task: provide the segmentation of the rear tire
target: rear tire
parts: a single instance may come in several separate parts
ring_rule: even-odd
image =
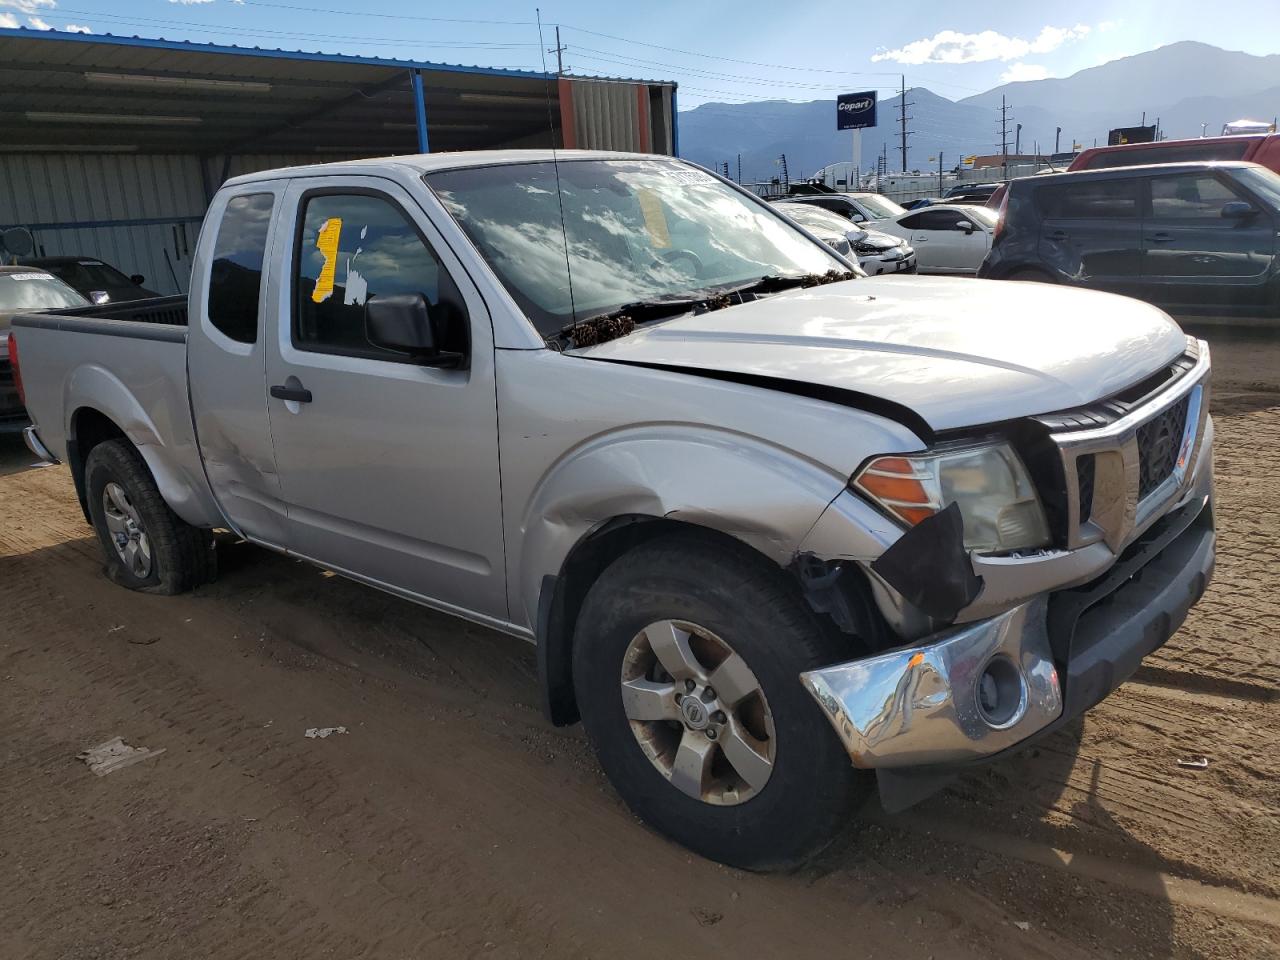
[[[609,566],[590,589],[578,618],[573,653],[575,691],[585,730],[607,775],[630,808],[652,827],[701,855],[737,867],[755,870],[793,867],[810,860],[840,836],[871,784],[869,775],[855,769],[820,709],[800,685],[799,672],[852,658],[852,646],[822,628],[793,585],[767,560],[700,534],[671,536],[641,545]],[[686,657],[683,667],[704,668],[697,680],[682,680],[654,650],[670,652],[669,637]],[[660,707],[634,700],[636,684],[647,694],[672,697]],[[686,764],[700,749],[711,759]],[[736,669],[716,670],[735,655]]]
[[[94,446],[85,463],[85,486],[90,516],[104,553],[107,577],[130,589],[165,595],[178,594],[215,579],[216,557],[211,532],[184,523],[165,503],[146,464],[135,448],[125,440],[110,440]]]

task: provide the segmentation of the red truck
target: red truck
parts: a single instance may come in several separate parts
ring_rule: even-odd
[[[1067,168],[1068,172],[1153,164],[1206,161],[1239,160],[1254,162],[1280,173],[1280,134],[1265,133],[1102,146],[1085,149],[1075,157]]]

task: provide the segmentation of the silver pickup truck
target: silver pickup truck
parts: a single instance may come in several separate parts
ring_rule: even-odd
[[[607,774],[637,815],[700,854],[752,869],[794,864],[816,853],[853,817],[856,798],[876,783],[889,810],[910,804],[971,765],[1001,757],[1066,724],[1107,695],[1177,628],[1208,585],[1214,562],[1209,351],[1154,307],[1114,296],[1035,284],[907,277],[857,278],[852,264],[736,185],[676,159],[602,153],[495,152],[417,156],[270,171],[230,180],[213,199],[198,245],[189,297],[15,318],[11,350],[32,419],[27,442],[40,457],[67,463],[113,579],[128,588],[174,594],[213,577],[217,529],[536,644],[544,708],[556,725],[581,720]]]

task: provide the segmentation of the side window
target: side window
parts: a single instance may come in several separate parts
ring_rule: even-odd
[[[271,193],[235,196],[227,204],[216,237],[208,291],[208,317],[213,326],[230,339],[247,344],[256,343],[263,263],[274,198]]]
[[[317,194],[304,198],[293,285],[294,311],[293,342],[298,349],[405,362],[405,355],[372,345],[365,334],[365,305],[372,297],[423,294],[432,307],[440,306],[442,290],[450,304],[460,304],[460,298],[434,252],[402,209],[387,198],[366,194]]]
[[[1235,225],[1221,219],[1221,210],[1226,203],[1241,199],[1227,185],[1210,174],[1194,173],[1150,179],[1152,217],[1158,219],[1209,220],[1229,226]]]
[[[964,215],[957,211],[937,210],[927,210],[920,214],[921,222],[919,229],[940,231],[955,230],[960,220],[965,219]]]
[[[1138,216],[1138,180],[1105,180],[1046,185],[1036,188],[1036,202],[1043,219],[1130,219]]]
[[[898,225],[903,228],[910,230],[918,229],[922,229],[923,214],[915,214],[903,218],[897,221]]]

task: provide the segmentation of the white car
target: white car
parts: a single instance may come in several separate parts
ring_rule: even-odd
[[[843,256],[856,258],[863,272],[870,276],[898,273],[915,273],[917,269],[915,253],[911,246],[902,238],[859,226],[839,215],[813,205],[790,202],[779,202],[774,205],[790,218],[830,246]]]
[[[939,204],[915,210],[876,224],[878,230],[903,238],[915,248],[920,272],[942,274],[975,274],[988,253],[997,218],[995,212],[985,207],[969,205],[945,205]]]
[[[858,193],[838,193],[806,194],[789,197],[783,202],[801,204],[831,211],[855,223],[865,223],[873,225],[878,229],[882,223],[906,212],[902,206],[879,194],[862,192]]]

